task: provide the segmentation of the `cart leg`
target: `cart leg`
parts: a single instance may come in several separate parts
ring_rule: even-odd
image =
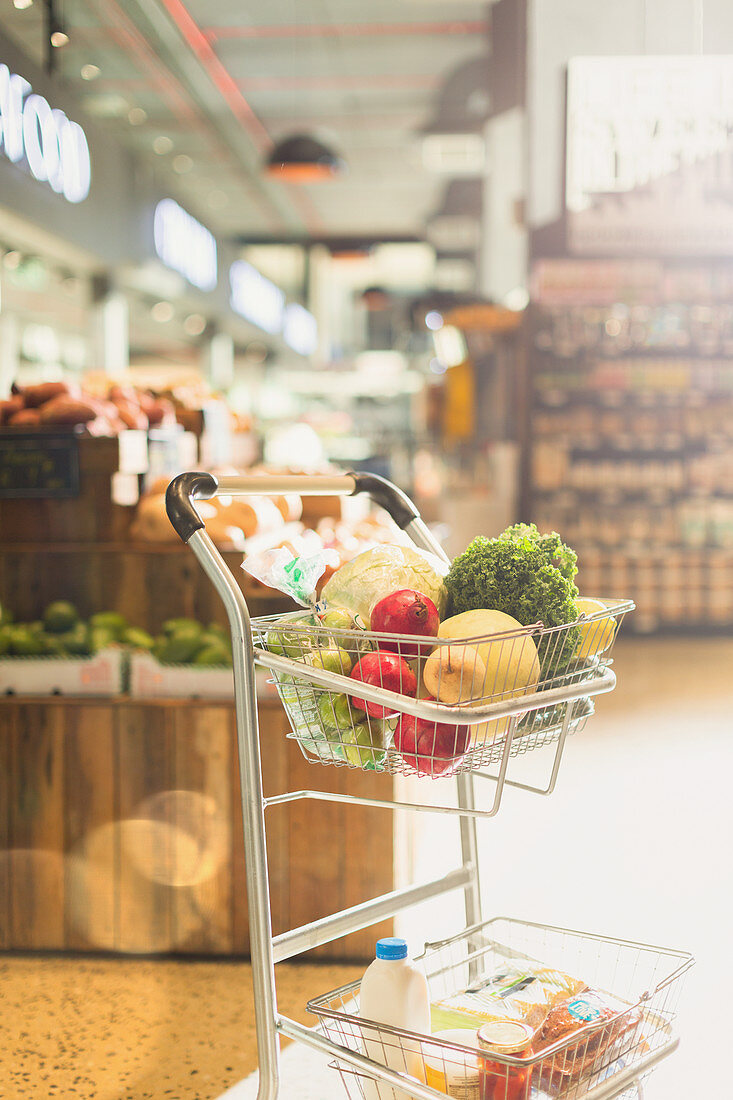
[[[463,863],[473,867],[471,879],[467,884],[464,890],[466,921],[468,927],[481,922],[482,918],[480,887],[478,863],[478,852],[476,818],[460,815],[460,835]],[[459,807],[469,810],[475,809],[473,774],[469,772],[462,772],[457,777],[457,799]]]
[[[190,535],[189,544],[217,589],[227,609],[232,638],[235,703],[241,790],[253,984],[259,1071],[258,1100],[277,1100],[279,1092],[279,1041],[277,1027],[278,1016],[276,994],[261,767],[254,661],[254,650],[248,610],[242,592],[205,531],[199,530]]]

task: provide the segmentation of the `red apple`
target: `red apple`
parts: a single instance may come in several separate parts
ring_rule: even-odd
[[[351,672],[351,678],[371,685],[413,697],[417,695],[417,680],[415,674],[402,658],[391,652],[377,650],[364,655]],[[393,712],[393,708],[371,702],[352,696],[352,702],[371,716],[382,718]]]
[[[409,589],[403,589],[394,592],[377,602],[372,609],[370,627],[372,631],[391,633],[419,637],[436,638],[439,625],[439,614],[435,605],[431,599],[419,592]],[[392,650],[409,659],[419,656],[420,650],[419,644],[405,641],[393,641],[385,640],[379,644],[384,649]]]
[[[394,746],[407,764],[414,768],[418,775],[438,776],[450,771],[456,761],[465,754],[469,740],[469,727],[465,725],[456,725],[431,721],[406,714],[401,714],[394,735]]]

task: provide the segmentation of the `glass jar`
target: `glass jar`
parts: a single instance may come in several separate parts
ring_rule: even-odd
[[[484,1055],[480,1072],[480,1100],[529,1100],[531,1088],[532,1065],[518,1066],[490,1059],[492,1055],[527,1059],[532,1053],[531,1047],[534,1031],[529,1025],[519,1021],[502,1020],[484,1024],[478,1031],[477,1037],[480,1049]]]

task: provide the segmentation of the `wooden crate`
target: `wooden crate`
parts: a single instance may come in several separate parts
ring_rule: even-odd
[[[39,498],[25,499],[0,499],[0,541],[4,544],[42,541],[58,543],[85,543],[124,539],[134,518],[135,508],[115,504],[112,499],[112,478],[125,465],[124,451],[134,436],[139,438],[144,432],[127,433],[130,438],[123,443],[119,437],[78,436],[80,491],[79,497],[54,499]]]
[[[1,700],[0,706],[0,949],[239,955],[249,951],[241,808],[233,708],[230,704],[183,701],[75,700],[53,698]],[[273,927],[276,934],[393,888],[392,814],[376,808],[303,801],[270,808],[267,813]],[[391,797],[391,777],[307,764],[295,742],[286,739],[287,720],[278,702],[260,702],[263,781],[266,795],[315,786],[364,796]],[[385,922],[314,951],[325,958],[370,958],[376,937],[390,934],[391,923]]]
[[[117,610],[132,624],[156,634],[163,622],[172,617],[192,617],[204,623],[216,621],[226,625],[226,615],[221,599],[189,549],[182,544],[112,543],[51,545],[47,542],[0,545],[0,604],[9,607],[18,621],[33,621],[39,618],[47,604],[56,599],[69,599],[85,618],[97,611]],[[244,591],[252,616],[292,611],[295,605],[288,597],[257,584],[241,570],[242,552],[224,551],[225,561]]]

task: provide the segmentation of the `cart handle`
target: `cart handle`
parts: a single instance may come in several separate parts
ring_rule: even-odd
[[[216,477],[207,472],[188,472],[180,474],[170,482],[166,494],[166,510],[171,523],[183,542],[187,543],[196,530],[206,529],[193,504],[193,500],[206,500],[218,496],[299,494],[304,495],[348,496],[367,493],[375,503],[384,508],[402,530],[407,530],[417,544],[445,558],[445,553],[425,526],[415,505],[404,492],[388,480],[376,474],[351,472],[345,474],[320,476],[298,475],[240,475]]]

